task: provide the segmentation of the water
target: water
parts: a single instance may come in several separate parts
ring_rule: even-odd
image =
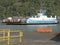
[[[53,32],[60,32],[60,24],[53,24],[41,25],[6,25],[0,24],[0,29],[6,29],[17,30],[30,31],[32,32],[37,30],[37,28],[52,28]]]

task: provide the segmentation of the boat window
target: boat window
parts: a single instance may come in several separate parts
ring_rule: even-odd
[[[41,17],[37,15],[36,18]]]
[[[43,13],[43,15],[48,15],[45,13]]]
[[[40,16],[37,16],[38,19]]]
[[[50,17],[52,16],[48,16],[46,17]]]

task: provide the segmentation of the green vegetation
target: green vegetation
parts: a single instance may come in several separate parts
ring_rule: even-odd
[[[38,9],[39,10],[41,8],[41,4],[40,6],[41,0],[0,0],[0,17],[1,19],[11,16],[29,16],[36,15]],[[60,0],[42,0],[42,8],[46,10],[47,12],[47,14],[51,15],[55,15],[59,16],[60,14]]]

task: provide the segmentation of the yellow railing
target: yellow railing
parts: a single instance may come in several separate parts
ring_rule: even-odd
[[[23,32],[20,30],[16,30],[4,29],[0,29],[0,36],[1,34],[0,39],[1,39],[5,41],[7,38],[8,42],[8,45],[10,44],[10,39],[13,38],[19,37],[19,40],[21,44],[22,42]],[[12,37],[11,33],[15,33],[16,32],[19,34],[17,35],[13,35]],[[6,34],[7,34],[7,35],[6,36]]]

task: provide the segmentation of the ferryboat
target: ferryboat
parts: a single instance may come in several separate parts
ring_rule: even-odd
[[[58,22],[57,17],[56,16],[52,17],[53,16],[48,17],[46,13],[46,10],[44,10],[40,9],[39,12],[38,14],[37,12],[37,15],[30,17],[26,19],[22,19],[18,18],[19,19],[14,19],[11,17],[7,18],[7,20],[3,19],[3,21],[2,22],[6,24],[13,25],[31,25],[35,24],[33,25],[42,24],[57,24]]]
[[[46,14],[46,10],[44,10],[40,9],[39,12],[39,14],[38,12],[36,16],[33,16],[27,19],[26,23],[29,24],[53,24],[58,23],[58,21],[55,15],[53,18],[52,16],[48,17]]]

